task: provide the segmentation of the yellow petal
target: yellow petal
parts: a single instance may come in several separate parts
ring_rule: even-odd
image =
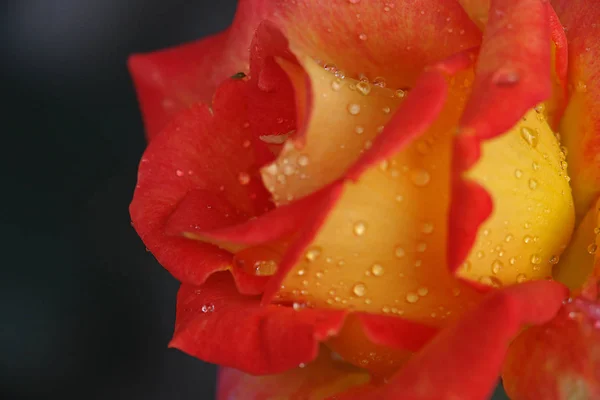
[[[491,216],[480,228],[476,242],[465,263],[458,272],[460,276],[491,285],[501,285],[548,277],[570,239],[574,224],[574,210],[564,151],[542,115],[532,109],[514,128],[505,134],[484,143],[480,160],[466,175],[487,189],[493,198],[494,208]]]

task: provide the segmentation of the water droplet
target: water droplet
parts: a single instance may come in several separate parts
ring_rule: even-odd
[[[539,141],[538,133],[535,131],[527,127],[523,127],[520,129],[521,135],[521,137],[533,148],[537,147],[537,145]]]
[[[176,170],[176,174],[178,177],[182,177],[184,174],[185,173],[181,170]]]
[[[509,242],[513,240],[514,236],[511,234],[507,234],[505,237],[505,242]]]
[[[502,280],[501,282],[498,278],[491,276],[484,276],[479,279],[480,283],[490,286],[497,287],[501,287],[502,285]]]
[[[532,242],[533,240],[533,238],[529,235],[525,235],[523,238],[524,243],[526,243],[527,244]]]
[[[289,176],[293,175],[296,171],[296,169],[294,165],[290,164],[285,164],[282,169],[284,174],[284,175]]]
[[[242,185],[246,185],[250,182],[250,178],[249,174],[245,172],[241,172],[238,176],[238,182]]]
[[[365,222],[359,221],[360,222],[356,222],[353,227],[353,231],[356,236],[360,236],[364,235],[365,232],[367,227]]]
[[[527,276],[525,274],[521,273],[519,273],[516,277],[516,282],[518,283],[522,283],[526,281],[527,280]]]
[[[309,164],[309,160],[308,156],[304,155],[300,155],[297,160],[298,165],[303,166],[303,167],[308,165]]]
[[[312,262],[316,260],[321,254],[321,249],[317,247],[315,247],[313,248],[308,250],[305,254],[305,258],[308,262]]]
[[[478,251],[476,254],[477,258],[480,259],[484,258],[485,255],[483,251]]]
[[[495,260],[492,264],[491,266],[492,272],[493,274],[497,274],[501,271],[503,267],[503,263],[499,260]]]
[[[537,254],[533,254],[530,259],[530,262],[535,265],[539,265],[542,261],[542,258]]]
[[[398,258],[403,258],[405,255],[405,250],[401,247],[396,247],[395,252],[395,256]]]
[[[424,287],[419,287],[421,288],[418,288],[417,292],[419,296],[423,297],[427,295],[429,293],[428,288]]]
[[[406,301],[413,304],[419,301],[419,297],[416,293],[409,292],[406,296]]]
[[[382,265],[376,263],[371,266],[371,273],[375,276],[379,276],[383,275],[384,271],[384,269]]]
[[[357,125],[355,128],[355,132],[360,135],[360,134],[364,133],[364,127],[360,126],[362,125]]]
[[[411,172],[411,179],[414,184],[421,187],[425,186],[429,183],[431,178],[429,173],[425,170],[421,169],[417,170],[415,170]]]
[[[367,35],[365,33],[361,33],[360,35],[359,33],[359,39],[363,41],[366,41],[367,39]]]
[[[598,247],[595,243],[591,243],[587,248],[588,253],[593,255],[594,254],[597,252]]]
[[[373,83],[374,85],[379,87],[384,88],[386,87],[386,82],[385,78],[377,76],[373,79]]]
[[[390,107],[386,107],[388,106],[384,107],[383,107],[382,111],[386,114],[389,114],[391,111]]]
[[[369,83],[361,81],[356,84],[356,88],[361,94],[366,96],[367,95],[371,92],[371,87]]]
[[[426,234],[430,234],[433,232],[434,228],[433,224],[431,223],[424,223],[421,229],[422,233]]]
[[[594,230],[594,234],[596,235],[600,235],[600,227],[595,227]]]
[[[417,244],[416,249],[419,252],[425,252],[427,248],[427,244],[423,242]]]
[[[341,85],[340,81],[336,79],[337,80],[333,80],[331,84],[331,88],[332,90],[337,92],[338,91],[341,89]]]
[[[395,92],[396,97],[400,98],[404,98],[406,95],[406,91],[401,89],[397,89]]]
[[[353,104],[349,104],[347,107],[348,112],[352,115],[357,115],[361,112],[360,111],[361,108],[359,104],[351,103]]]
[[[533,162],[532,165],[533,170],[537,171],[538,170],[540,169],[540,165],[536,162]]]
[[[305,272],[307,272],[303,269],[299,269],[297,272],[298,277],[299,276],[301,276],[305,275]]]
[[[552,255],[549,260],[549,263],[555,265],[559,263],[560,257],[556,255]]]
[[[353,286],[352,291],[356,296],[360,297],[364,296],[366,292],[366,288],[365,284],[361,283],[358,283]]]
[[[523,176],[523,171],[519,169],[516,169],[514,173],[516,178],[519,179]]]
[[[254,274],[258,276],[269,276],[274,274],[277,268],[277,265],[275,261],[271,260],[262,260],[260,261],[256,261],[254,265]]]
[[[510,69],[506,69],[502,68],[504,69],[500,69],[493,73],[492,78],[492,82],[496,85],[500,87],[511,87],[517,84],[520,80],[520,76],[516,70]]]
[[[215,308],[214,304],[210,303],[202,305],[201,310],[204,313],[214,312]]]
[[[347,1],[351,4],[357,4],[361,1],[359,0],[349,0]]]
[[[528,183],[528,185],[531,190],[535,190],[538,186],[538,181],[536,179],[532,178],[531,178]]]

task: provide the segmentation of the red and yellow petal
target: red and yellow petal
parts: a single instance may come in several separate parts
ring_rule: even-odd
[[[372,2],[368,1],[326,0],[310,1],[301,0],[293,2],[278,1],[275,20],[288,38],[294,53],[314,57],[343,72],[346,77],[358,79],[360,73],[372,81],[385,82],[393,89],[412,87],[425,66],[430,65],[451,55],[478,45],[481,38],[480,32],[457,3],[438,0],[423,0],[408,2]]]
[[[255,376],[230,368],[221,368],[219,372],[217,400],[262,400],[285,399],[310,400],[321,400],[337,393],[342,392],[353,386],[364,384],[369,381],[370,377],[366,371],[352,366],[338,359],[330,352],[326,348],[322,348],[317,359],[300,368],[296,368],[277,375]]]
[[[582,0],[568,1],[551,1],[564,28],[569,45],[568,78],[570,92],[568,105],[560,125],[560,130],[564,143],[569,150],[568,159],[578,219],[583,217],[591,204],[600,193],[600,61],[600,10],[595,2]]]
[[[598,249],[600,245],[600,197],[590,208],[579,224],[568,247],[565,251],[559,262],[554,268],[553,273],[553,277],[570,288],[572,292],[581,293],[581,289],[586,289],[585,283],[600,277],[600,266],[597,267],[598,272],[597,276],[593,275],[595,264],[600,264],[600,252]],[[595,287],[595,281],[591,286]]]
[[[178,112],[198,102],[209,104],[218,85],[227,78],[239,72],[249,73],[248,48],[256,28],[261,21],[272,15],[273,7],[270,1],[258,0],[240,0],[234,21],[231,27],[216,35],[191,43],[168,49],[150,53],[133,55],[129,60],[129,68],[133,77],[142,111],[148,140],[156,136]]]
[[[511,344],[502,374],[504,387],[511,399],[518,400],[534,399],[555,400],[580,399],[600,399],[600,303],[579,297],[565,304],[558,315],[551,321],[542,326],[530,328],[524,332]]]
[[[443,399],[480,400],[490,395],[495,386],[510,342],[525,325],[532,324],[542,324],[552,319],[560,307],[566,294],[565,288],[558,283],[546,281],[538,281],[515,286],[492,293],[473,310],[444,330],[419,352],[405,364],[403,368],[384,385],[380,386],[370,385],[336,397],[340,400],[345,400],[369,398],[417,400],[439,400]]]
[[[212,111],[207,106],[197,105],[183,112],[159,135],[150,143],[141,160],[138,175],[138,181],[130,209],[133,225],[146,245],[164,267],[182,282],[199,285],[213,272],[228,268],[231,262],[231,254],[213,245],[190,240],[181,236],[175,236],[166,231],[171,217],[183,219],[194,216],[201,229],[213,229],[231,224],[263,213],[272,207],[269,196],[261,182],[258,173],[259,162],[254,147],[250,146],[253,137],[251,132],[244,127],[247,113],[245,95],[246,82],[228,81],[217,91]],[[172,215],[179,207],[183,215]]]
[[[540,110],[533,111],[534,106],[549,97],[551,92],[550,67],[550,34],[548,10],[542,2],[525,0],[519,1],[499,0],[493,2],[477,66],[473,92],[461,120],[461,129],[455,139],[453,193],[450,220],[450,236],[457,239],[449,245],[450,268],[458,271],[459,275],[493,286],[543,278],[550,275],[552,267],[568,243],[574,223],[573,207],[564,157],[560,144]],[[527,32],[528,41],[522,41],[523,32]]]

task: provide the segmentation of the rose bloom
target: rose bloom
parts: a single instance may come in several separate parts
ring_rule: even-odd
[[[208,362],[221,364],[218,399],[486,399],[500,378],[512,399],[600,399],[600,307],[597,281],[600,274],[600,200],[600,3],[594,0],[420,0],[416,1],[320,0],[241,0],[232,26],[221,34],[175,48],[131,57],[129,64],[140,99],[149,144],[140,163],[138,181],[130,210],[134,227],[156,259],[180,281],[174,337],[169,345]]]

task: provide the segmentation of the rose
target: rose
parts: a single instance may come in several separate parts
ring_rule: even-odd
[[[221,398],[267,398],[274,396],[310,398],[486,398],[498,377],[508,344],[525,324],[546,324],[523,332],[511,346],[503,374],[508,393],[515,398],[565,398],[577,391],[593,397],[598,389],[597,330],[596,274],[591,274],[599,223],[600,69],[597,63],[600,11],[591,1],[510,0],[446,2],[295,1],[267,2],[242,1],[230,30],[205,40],[166,51],[132,57],[130,61],[150,142],[141,162],[131,213],[135,228],[162,265],[181,281],[175,334],[171,345],[199,358],[240,370],[222,369],[220,387]],[[551,275],[570,286],[576,299],[562,306],[563,286],[545,279]]]

